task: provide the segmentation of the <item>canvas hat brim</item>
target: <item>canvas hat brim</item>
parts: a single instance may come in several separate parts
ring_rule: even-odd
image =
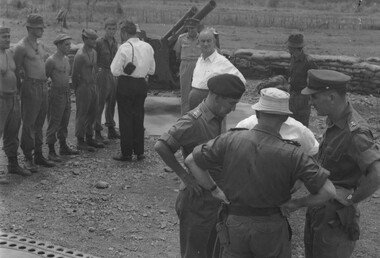
[[[256,111],[260,111],[265,113],[274,114],[285,115],[289,115],[294,114],[289,110],[277,110],[275,109],[262,106],[259,102],[251,106],[252,109]]]

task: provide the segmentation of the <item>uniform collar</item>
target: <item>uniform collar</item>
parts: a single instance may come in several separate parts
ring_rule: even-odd
[[[349,118],[352,113],[353,108],[350,102],[349,101],[340,119],[334,122],[329,118],[326,119],[326,123],[329,128],[335,125],[341,129],[342,129],[347,125],[348,121]]]
[[[214,114],[213,113],[207,106],[205,103],[205,101],[201,101],[203,102],[201,103],[199,108],[202,112],[202,116],[204,116],[207,122],[208,121],[209,121],[215,118],[218,119],[218,117]]]
[[[298,58],[292,57],[293,60],[297,62],[301,62],[305,60],[306,56],[306,55],[302,50],[302,53]]]
[[[277,133],[273,131],[271,127],[260,124],[258,124],[253,128],[258,130],[264,132],[271,135],[282,139],[282,138],[279,132]]]

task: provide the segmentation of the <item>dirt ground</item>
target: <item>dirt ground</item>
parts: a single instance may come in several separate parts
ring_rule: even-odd
[[[0,187],[0,230],[51,242],[69,248],[75,249],[101,257],[179,257],[178,221],[174,208],[179,183],[175,174],[166,172],[164,164],[152,148],[158,136],[147,136],[145,141],[147,158],[141,162],[121,163],[113,160],[112,156],[119,152],[119,141],[113,141],[107,147],[92,154],[85,153],[73,158],[68,158],[54,169],[45,169],[29,178],[23,178],[12,175],[10,185]],[[352,55],[363,57],[378,56],[380,49],[377,32],[369,31],[321,31],[303,32],[308,40],[307,51],[317,54]],[[239,48],[282,49],[288,34],[293,31],[279,28],[262,28],[262,29],[216,26],[221,33],[222,48],[233,49]],[[361,204],[361,218],[362,232],[353,257],[376,258],[380,253],[380,235],[379,231],[380,195],[379,191]],[[380,134],[379,121],[379,99],[373,96],[350,95],[351,100],[360,113],[370,122],[377,140]],[[293,246],[293,257],[303,257],[303,245],[302,240],[305,209],[292,214],[291,223],[294,231]],[[169,29],[169,25],[141,24],[142,29],[146,29],[149,35],[158,37]],[[314,110],[311,119],[311,128],[319,138],[324,128],[324,119],[316,116]],[[53,50],[52,40],[60,28],[52,25],[47,28],[42,40],[46,42],[48,49]],[[14,19],[12,24],[12,41],[15,42],[25,35],[26,29]],[[252,94],[256,82],[250,80],[248,89],[242,101],[252,104],[258,98]],[[68,32],[79,42],[80,32],[83,25],[72,23]],[[74,102],[69,131],[69,142],[76,143],[73,136],[75,112]],[[109,188],[99,189],[94,186],[100,180],[109,183]],[[175,96],[179,92],[151,92],[151,94]],[[4,153],[0,152],[1,166],[6,165]],[[91,25],[100,30],[100,25],[95,23]]]

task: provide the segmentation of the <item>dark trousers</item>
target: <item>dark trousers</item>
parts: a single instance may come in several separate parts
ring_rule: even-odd
[[[96,84],[90,84],[86,83],[82,82],[78,87],[75,92],[76,98],[76,106],[77,108],[76,113],[76,117],[75,136],[78,138],[83,138],[86,136],[92,137],[93,135],[94,128],[98,106],[98,101],[97,97]]]
[[[144,106],[145,100],[147,96],[148,86],[144,78],[136,78],[125,76],[120,76],[118,79],[118,83],[116,95],[118,107],[119,121],[121,152],[123,156],[131,156],[132,154],[139,155],[144,154],[144,115],[145,111]]]
[[[286,219],[280,214],[277,214],[269,216],[243,216],[229,215],[226,223],[228,230],[230,240],[230,244],[225,247],[222,258],[233,258],[237,257],[242,258],[250,258],[254,257],[261,258],[291,258],[291,249],[288,226]]]
[[[115,112],[116,98],[116,81],[114,77],[109,69],[100,68],[100,69],[97,75],[97,79],[98,105],[98,111],[95,126],[95,131],[101,131],[102,129],[101,121],[103,110],[105,110],[105,127],[114,127],[115,125],[114,116]]]
[[[182,258],[212,258],[213,252],[216,240],[216,232],[217,212],[221,202],[214,198],[209,191],[204,190],[202,196],[190,195],[189,191],[186,188],[180,191],[176,201],[176,211],[179,218],[180,234],[180,249]]]
[[[309,208],[307,211],[306,216],[304,236],[305,252],[305,258],[317,258],[321,257],[326,258],[348,258],[352,255],[356,241],[351,240],[346,232],[339,226],[333,226],[339,220],[336,211],[339,209],[343,209],[343,211],[348,211],[348,207],[345,207],[336,201],[329,201],[323,207]]]
[[[67,137],[68,131],[68,126],[71,112],[70,93],[69,89],[65,87],[60,88],[56,88],[52,87],[49,92],[48,119],[48,126],[46,136],[46,144],[54,144],[57,140],[57,136],[60,141],[64,141]]]
[[[0,91],[0,138],[3,138],[3,148],[5,153],[7,157],[17,157],[17,152],[19,145],[19,140],[18,135],[21,123],[20,99],[19,95],[13,94],[15,95],[3,95]]]
[[[290,116],[292,117],[303,124],[304,126],[308,127],[309,123],[309,119],[311,111],[311,106],[309,102],[309,96],[307,95],[303,95],[299,92],[291,92],[290,94],[289,105],[289,109],[294,113]]]
[[[47,87],[46,83],[42,80],[37,80],[27,78],[29,79],[24,80],[21,87],[21,102],[22,124],[21,147],[26,158],[28,159],[32,157],[32,151],[34,150],[35,153],[42,153],[43,136],[42,129],[46,118],[48,101],[47,96]]]

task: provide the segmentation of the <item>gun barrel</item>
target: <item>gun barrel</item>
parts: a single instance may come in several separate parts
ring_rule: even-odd
[[[191,17],[196,19],[201,20],[209,14],[216,6],[216,2],[213,0],[212,0],[207,4],[198,12],[193,16]],[[183,25],[181,28],[176,31],[173,35],[168,37],[168,43],[170,47],[174,45],[177,40],[179,35],[185,32],[185,28]]]
[[[182,27],[186,19],[193,16],[197,13],[198,9],[194,6],[190,8],[180,20],[166,33],[163,37],[163,39],[167,39],[181,27]]]

